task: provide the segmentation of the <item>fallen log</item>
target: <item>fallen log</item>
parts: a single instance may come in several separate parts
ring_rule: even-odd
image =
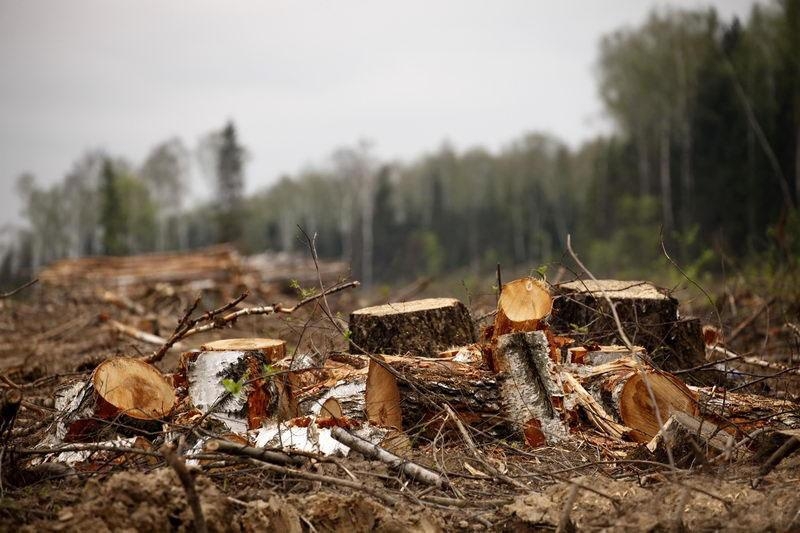
[[[555,443],[567,437],[567,431],[554,404],[563,405],[563,390],[554,380],[555,370],[549,355],[550,349],[547,338],[542,331],[505,334],[498,337],[493,356],[495,370],[505,375],[500,386],[510,420],[531,447]]]
[[[633,359],[619,359],[604,365],[589,367],[577,367],[577,376],[586,390],[592,394],[608,413],[613,413],[617,421],[632,429],[629,436],[635,442],[648,442],[654,437],[671,415],[677,412],[684,412],[696,416],[699,410],[696,396],[679,380],[670,374],[653,368]]]
[[[351,345],[355,352],[365,351],[369,353],[384,354],[409,354],[421,356],[430,356],[454,346],[462,346],[475,341],[473,326],[468,309],[459,300],[448,298],[436,298],[388,304],[360,309],[350,314]]]
[[[402,426],[409,435],[416,434],[429,438],[434,437],[446,418],[443,405],[448,404],[464,422],[477,430],[476,438],[483,440],[511,437],[518,434],[509,419],[504,398],[501,391],[502,376],[476,366],[445,359],[394,356],[386,355],[384,361],[400,378],[395,378],[393,374],[387,372],[398,388]],[[367,395],[371,388],[368,382]]]
[[[63,438],[68,441],[81,440],[93,435],[103,427],[110,427],[121,434],[157,431],[161,430],[161,422],[169,415],[176,403],[176,397],[173,387],[156,367],[136,359],[119,357],[106,360],[97,367],[87,383],[73,386],[70,392],[73,396],[69,401],[64,419],[66,432]]]
[[[493,335],[495,339],[501,335],[516,332],[532,331],[537,329],[542,320],[549,316],[553,307],[553,301],[547,286],[541,281],[529,277],[515,280],[504,285],[501,291],[494,324]]]

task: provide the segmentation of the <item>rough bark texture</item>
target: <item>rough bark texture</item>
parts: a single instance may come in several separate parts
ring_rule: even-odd
[[[231,351],[210,351],[190,352],[183,360],[190,402],[202,412],[212,412],[210,416],[223,422],[231,431],[243,433],[245,430],[258,428],[267,419],[277,414],[278,408],[278,401],[281,396],[281,380],[273,380],[263,376],[265,366],[269,364],[269,360],[260,350],[248,351]]]
[[[652,355],[653,363],[661,369],[671,371],[699,366],[706,362],[701,326],[698,320],[679,320],[678,301],[649,282],[609,280],[583,280],[557,285],[551,324],[556,331],[567,333],[580,342],[591,344],[622,344],[614,318],[603,295],[603,290],[615,307],[624,331],[633,343],[643,346]]]
[[[365,396],[367,377],[365,373],[355,373],[337,382],[327,390],[322,390],[320,394],[304,398],[299,405],[301,413],[314,416],[339,418],[343,416],[347,418],[362,421],[366,419],[365,402]]]
[[[638,442],[649,442],[658,432],[671,415],[677,412],[685,412],[696,416],[699,411],[695,395],[680,381],[670,374],[652,368],[632,359],[620,359],[607,364],[579,369],[578,376],[583,385],[598,401],[608,413],[612,413],[619,422],[632,429],[629,437]]]
[[[694,465],[701,464],[733,447],[733,437],[720,429],[714,424],[682,412],[673,414],[656,435],[647,445],[647,449],[654,455],[656,460],[668,464],[672,461],[677,468],[688,468]]]
[[[549,356],[550,348],[545,334],[539,331],[531,332],[512,333],[498,337],[493,356],[495,369],[505,375],[500,388],[508,409],[508,416],[518,431],[530,445],[535,446],[557,442],[566,438],[567,432],[552,399],[557,399],[556,403],[562,406],[563,392],[553,379],[554,369]]]
[[[161,420],[168,416],[176,404],[176,397],[173,387],[155,367],[134,358],[112,358],[99,365],[88,382],[77,383],[64,390],[55,407],[65,414],[57,429],[56,440],[79,441],[89,438],[95,440],[106,433],[126,435],[155,432],[161,429]]]
[[[434,356],[439,352],[455,346],[462,346],[475,341],[473,325],[469,312],[463,304],[456,299],[438,298],[391,304],[366,308],[351,313],[350,319],[351,342],[354,351],[365,350],[371,353],[396,354],[408,354],[424,356]]]
[[[503,377],[492,372],[467,364],[446,360],[426,359],[392,356],[386,356],[386,362],[404,377],[397,380],[400,392],[404,430],[410,435],[419,434],[429,438],[434,437],[441,426],[443,419],[442,413],[445,402],[458,414],[462,421],[477,430],[476,438],[489,440],[508,437],[517,434],[507,417],[507,409],[501,391]]]
[[[701,320],[694,318],[676,320],[668,330],[662,346],[654,349],[652,353],[652,360],[659,368],[669,371],[681,370],[700,366],[707,362],[706,357],[703,328]],[[715,384],[720,381],[720,373],[700,370],[681,376],[692,383],[705,385],[710,384]]]

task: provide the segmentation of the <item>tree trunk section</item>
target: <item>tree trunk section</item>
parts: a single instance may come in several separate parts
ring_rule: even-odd
[[[532,447],[558,442],[566,437],[567,431],[554,404],[563,405],[563,391],[553,378],[554,368],[549,356],[550,350],[546,336],[542,331],[523,333],[514,333],[500,336],[493,354],[495,370],[505,375],[500,388],[508,411],[508,416],[519,432]]]
[[[631,359],[620,359],[604,365],[579,369],[577,376],[586,390],[592,394],[608,413],[612,413],[618,422],[632,429],[629,436],[633,441],[645,443],[652,440],[673,413],[684,412],[696,417],[699,411],[697,398],[682,382],[672,375],[658,370]]]
[[[508,333],[532,331],[537,329],[541,321],[549,315],[552,309],[552,299],[548,289],[544,283],[533,278],[521,278],[506,284],[502,287],[497,313],[494,325],[493,337],[495,338]]]
[[[351,313],[350,320],[351,341],[354,351],[364,350],[369,353],[386,354],[407,354],[423,356],[432,355],[454,346],[461,346],[474,342],[475,338],[471,318],[465,306],[456,299],[436,298],[389,304],[361,309]]]

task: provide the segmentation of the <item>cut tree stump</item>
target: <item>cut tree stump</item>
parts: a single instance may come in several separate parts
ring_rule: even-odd
[[[553,301],[548,288],[542,281],[533,278],[527,277],[518,279],[503,285],[498,303],[498,307],[494,325],[493,339],[505,334],[516,332],[523,332],[536,330],[542,320],[549,316],[552,310]]]
[[[176,396],[172,386],[156,367],[133,358],[113,358],[105,361],[98,366],[87,383],[74,386],[71,390],[74,394],[70,401],[66,410],[65,422],[66,432],[64,439],[70,441],[81,440],[92,435],[108,426],[121,434],[157,431],[161,430],[161,421],[169,415],[176,403]]]
[[[551,444],[566,439],[567,431],[554,404],[553,398],[559,406],[563,405],[563,390],[553,379],[554,373],[554,366],[549,356],[550,348],[545,334],[540,331],[505,334],[498,337],[493,356],[495,370],[502,373],[504,378],[501,385],[501,390],[510,419],[527,443],[532,446]]]
[[[623,327],[631,342],[643,346],[649,351],[661,346],[672,324],[678,320],[678,302],[664,291],[645,281],[594,280],[581,280],[558,285],[555,290],[556,296],[553,306],[552,326],[559,332],[566,332],[581,342],[597,344],[622,344],[615,321],[602,292],[608,296],[615,307]]]
[[[646,443],[652,439],[673,413],[682,412],[696,416],[699,410],[697,400],[693,392],[673,375],[653,368],[632,359],[619,359],[604,365],[577,368],[577,375],[584,388],[595,397],[608,413],[614,413],[618,422],[632,429],[629,436],[633,441]]]
[[[285,341],[274,339],[227,339],[209,343],[203,346],[201,350],[185,354],[181,361],[191,403],[202,412],[224,423],[230,431],[240,433],[260,427],[264,421],[272,417],[281,419],[290,418],[297,414],[297,409],[287,377],[283,374],[274,376],[268,375],[271,363],[285,355]]]
[[[473,324],[468,310],[459,300],[448,298],[433,298],[364,308],[351,313],[350,318],[351,343],[354,351],[364,350],[369,353],[382,354],[408,354],[422,356],[432,356],[451,347],[469,344],[475,341]]]
[[[690,467],[694,464],[704,464],[713,457],[722,453],[731,448],[734,441],[732,436],[718,428],[715,424],[695,417],[683,412],[673,413],[658,433],[646,446],[659,462],[670,464],[670,459],[678,469]]]

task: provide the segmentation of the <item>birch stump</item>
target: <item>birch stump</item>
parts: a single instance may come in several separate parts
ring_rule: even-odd
[[[199,410],[224,423],[230,431],[240,433],[260,427],[270,417],[290,418],[298,413],[288,381],[283,375],[279,377],[269,375],[271,363],[285,355],[285,341],[274,339],[226,339],[205,344],[199,351],[189,352],[182,357],[183,373],[186,380],[190,401]]]
[[[554,379],[554,366],[549,356],[549,345],[545,334],[540,331],[507,334],[499,336],[493,355],[495,370],[505,375],[501,387],[509,418],[529,445],[538,446],[563,440],[567,436],[567,431],[554,404],[562,405],[563,391]]]
[[[363,308],[350,314],[351,343],[354,351],[364,350],[369,353],[386,354],[408,354],[420,356],[434,356],[438,353],[454,346],[463,346],[475,341],[473,324],[468,310],[459,300],[448,298],[434,298]]]

